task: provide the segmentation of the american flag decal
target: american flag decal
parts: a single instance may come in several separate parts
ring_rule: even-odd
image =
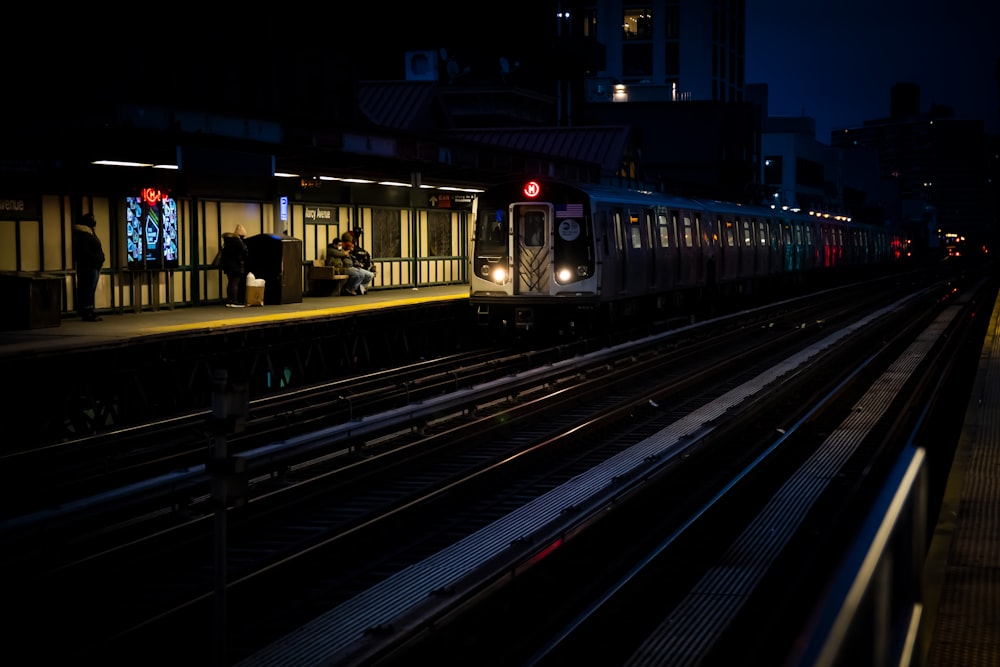
[[[583,215],[583,205],[578,203],[576,204],[572,204],[560,205],[556,207],[556,218],[581,218]]]

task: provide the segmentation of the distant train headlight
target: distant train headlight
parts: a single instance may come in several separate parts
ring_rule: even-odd
[[[562,268],[557,270],[556,279],[561,283],[566,283],[572,280],[573,276],[572,271],[567,268]]]
[[[507,279],[507,272],[505,267],[496,265],[492,269],[492,280],[498,284],[504,284]]]

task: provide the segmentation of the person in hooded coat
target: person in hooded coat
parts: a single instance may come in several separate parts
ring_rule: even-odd
[[[247,231],[242,224],[237,224],[233,232],[225,232],[222,237],[223,243],[221,252],[220,267],[227,277],[227,307],[244,307],[246,271],[246,262],[249,256],[248,248],[244,240]]]
[[[94,322],[103,320],[96,314],[95,297],[101,270],[106,259],[100,239],[95,232],[96,220],[93,213],[88,212],[72,227],[73,253],[76,275],[76,309],[83,321]]]

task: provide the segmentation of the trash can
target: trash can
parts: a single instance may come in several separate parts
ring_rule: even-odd
[[[61,277],[49,274],[21,272],[0,274],[0,289],[9,301],[10,307],[0,309],[0,328],[5,330],[16,329],[29,329],[55,327],[60,326],[61,316]]]
[[[280,234],[259,234],[246,239],[249,255],[246,267],[256,278],[265,279],[264,296],[264,304],[301,303],[303,294],[302,261],[302,240]]]

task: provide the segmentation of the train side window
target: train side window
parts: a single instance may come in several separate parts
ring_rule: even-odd
[[[630,213],[629,218],[629,223],[628,234],[630,247],[633,249],[640,249],[642,246],[642,230],[640,224],[640,215]]]
[[[670,248],[670,240],[669,221],[667,215],[660,213],[662,214],[658,214],[658,234],[660,247],[665,248]]]
[[[647,209],[644,216],[645,224],[642,229],[643,235],[646,240],[646,244],[649,248],[653,248],[653,236],[654,222],[656,218],[656,212],[652,209]]]
[[[624,224],[624,214],[622,209],[615,209],[613,213],[614,234],[615,246],[617,251],[622,251],[624,248],[623,230]]]
[[[759,245],[763,247],[769,245],[769,235],[767,229],[768,225],[766,221],[762,220],[756,220]]]
[[[727,218],[723,223],[721,216],[720,218],[720,225],[724,228],[725,232],[724,236],[726,247],[732,248],[736,246],[736,232],[733,221]]]
[[[752,247],[754,244],[751,221],[745,218],[741,220],[743,244],[746,247]]]
[[[683,237],[684,246],[688,248],[693,247],[694,243],[693,239],[694,235],[692,221],[689,215],[684,215],[682,221],[683,229],[682,233]]]

